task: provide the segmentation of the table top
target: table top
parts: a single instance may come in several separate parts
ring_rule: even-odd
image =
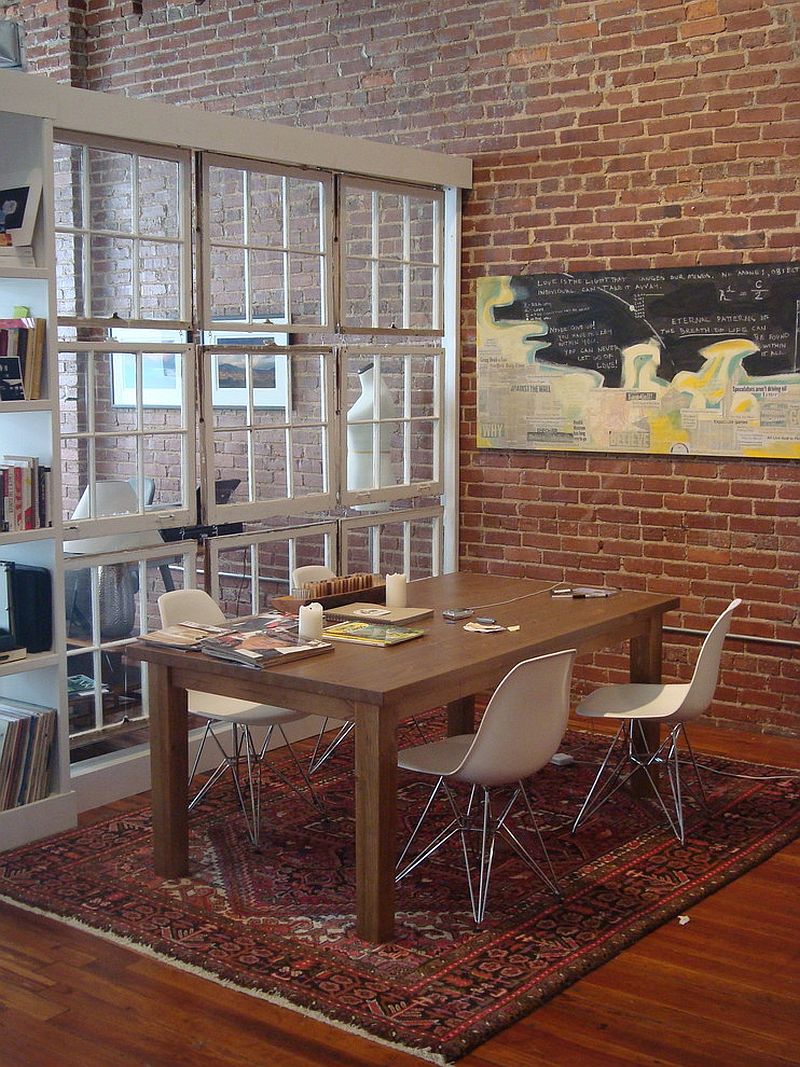
[[[520,659],[573,647],[584,653],[614,644],[617,627],[621,641],[635,632],[646,633],[654,618],[679,607],[679,597],[639,592],[620,592],[608,598],[562,599],[549,596],[550,584],[543,581],[467,573],[455,573],[408,583],[408,605],[435,607],[435,616],[415,624],[426,633],[422,638],[386,648],[336,642],[333,652],[255,671],[194,652],[161,649],[138,641],[125,647],[126,658],[170,666],[176,684],[292,707],[291,692],[350,702],[402,706],[408,715],[431,705],[432,700],[450,701],[492,688]],[[502,625],[519,625],[519,631],[482,634],[463,631],[465,620],[449,624],[442,619],[441,610],[448,607],[475,607],[475,615],[490,614]]]

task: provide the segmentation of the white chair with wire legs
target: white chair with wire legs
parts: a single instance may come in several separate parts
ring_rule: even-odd
[[[567,727],[571,678],[576,650],[568,650],[520,662],[499,683],[487,706],[477,731],[402,750],[398,756],[398,765],[405,770],[436,777],[434,788],[398,860],[396,880],[400,881],[442,847],[453,836],[459,834],[475,924],[484,922],[496,840],[499,835],[540,878],[551,892],[560,898],[557,880],[523,781],[543,768],[558,749]],[[445,791],[454,817],[411,861],[404,862],[441,788]],[[509,818],[520,797],[536,835],[548,873],[536,861],[514,831]],[[467,807],[461,811],[450,783],[463,782],[471,786]],[[503,799],[496,814],[492,809],[492,790],[513,785],[511,796]],[[479,834],[479,847],[471,861],[468,837],[472,833]]]
[[[721,614],[709,631],[700,650],[690,683],[625,683],[606,686],[592,692],[576,708],[578,718],[620,720],[620,725],[572,827],[573,833],[636,774],[643,773],[671,828],[682,845],[685,840],[683,793],[688,787],[680,775],[679,741],[682,737],[688,751],[701,803],[707,808],[706,797],[696,760],[685,727],[687,722],[704,714],[711,704],[717,684],[723,643],[728,633],[732,614],[743,601],[735,598]],[[643,725],[649,722],[664,723],[668,728],[667,734],[654,751],[648,752]],[[652,772],[657,768],[666,768],[670,792],[670,806],[666,803]]]
[[[188,691],[188,713],[207,719],[205,730],[190,773],[190,783],[197,771],[206,742],[211,738],[219,750],[221,761],[190,802],[189,811],[193,810],[226,772],[230,772],[246,824],[249,837],[255,847],[259,843],[261,812],[261,772],[273,733],[277,728],[308,792],[301,790],[271,762],[271,772],[302,798],[321,811],[322,806],[284,731],[285,725],[308,717],[306,713],[197,691]],[[213,625],[224,625],[226,620],[220,608],[208,594],[199,589],[181,589],[164,593],[159,597],[158,604],[162,625],[169,626],[188,621]],[[231,748],[227,751],[215,732],[215,727],[231,726]],[[264,728],[266,732],[261,745],[257,747],[252,736],[252,728]],[[247,772],[247,798],[242,788],[239,772],[244,764]]]

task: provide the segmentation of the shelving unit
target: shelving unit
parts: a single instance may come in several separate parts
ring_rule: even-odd
[[[59,724],[51,763],[51,791],[43,800],[0,812],[0,849],[10,848],[75,825],[77,809],[75,794],[70,785],[64,630],[62,545],[58,443],[57,341],[55,288],[56,282],[52,214],[52,123],[48,120],[0,110],[0,188],[35,168],[42,173],[43,189],[33,240],[35,267],[21,267],[0,263],[0,317],[11,317],[14,306],[28,306],[31,315],[47,320],[46,350],[42,378],[42,400],[0,402],[0,454],[33,455],[52,469],[53,525],[49,528],[0,534],[0,559],[49,569],[52,576],[53,650],[34,654],[16,662],[0,663],[0,696],[57,708]]]

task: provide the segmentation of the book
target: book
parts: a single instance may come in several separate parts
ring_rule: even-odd
[[[297,619],[278,613],[266,613],[241,620],[233,624],[227,632],[200,642],[200,650],[208,655],[257,669],[275,664],[331,651],[334,647],[327,641],[302,638],[297,633]]]
[[[619,590],[615,588],[580,586],[573,587],[558,587],[551,590],[551,596],[555,598],[575,599],[596,598],[603,598],[615,595]]]
[[[434,608],[390,608],[380,604],[361,602],[356,602],[351,604],[342,605],[324,612],[325,622],[354,621],[372,622],[385,625],[403,625],[433,616]]]
[[[22,372],[20,361],[18,355],[0,357],[0,401],[25,400]]]
[[[424,636],[425,631],[421,629],[383,624],[375,622],[345,621],[323,628],[323,639],[349,641],[355,643],[384,647],[404,642],[416,638]]]

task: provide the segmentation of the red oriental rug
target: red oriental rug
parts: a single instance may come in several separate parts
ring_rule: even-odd
[[[349,751],[317,775],[328,817],[320,817],[282,786],[270,785],[260,852],[251,848],[231,790],[219,786],[190,820],[190,878],[167,882],[153,874],[148,807],[0,855],[0,896],[136,947],[168,962],[443,1064],[454,1061],[653,930],[780,849],[798,833],[800,782],[771,769],[705,756],[702,763],[726,774],[705,774],[712,814],[689,805],[687,846],[679,846],[650,806],[620,795],[574,836],[568,830],[604,747],[602,739],[575,732],[561,746],[578,760],[567,767],[548,766],[534,781],[534,797],[565,898],[558,904],[514,855],[499,845],[486,920],[479,930],[473,925],[457,839],[398,886],[397,940],[379,947],[364,943],[354,935],[353,778]],[[402,824],[409,827],[426,793],[420,782],[402,775],[400,801]]]

